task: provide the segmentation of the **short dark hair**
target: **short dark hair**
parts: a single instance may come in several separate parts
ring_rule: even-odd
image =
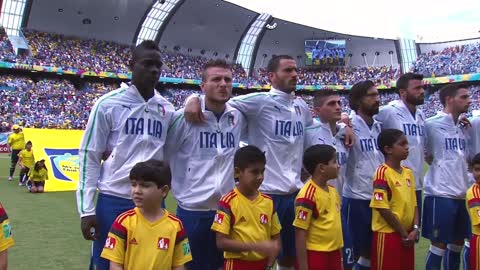
[[[152,182],[156,184],[158,188],[162,187],[166,185],[170,187],[171,185],[171,171],[168,163],[164,161],[150,159],[152,160],[137,163],[131,170],[129,176],[130,180],[134,180],[148,182]]]
[[[313,175],[316,168],[318,164],[323,164],[325,165],[336,156],[336,152],[335,148],[329,145],[323,144],[318,144],[310,147],[305,151],[303,158],[303,165],[304,167],[310,175]]]
[[[443,87],[439,90],[439,96],[441,104],[445,107],[446,105],[446,98],[449,97],[455,97],[459,89],[469,89],[468,86],[468,85],[461,83],[459,84],[450,84]]]
[[[472,158],[471,163],[472,168],[475,165],[480,165],[480,153],[478,153]]]
[[[397,93],[399,93],[399,90],[402,89],[407,89],[409,84],[409,81],[414,80],[423,80],[424,76],[422,74],[412,73],[406,73],[402,75],[397,79],[396,84]]]
[[[372,81],[368,80],[365,80],[354,84],[350,90],[348,98],[350,108],[356,112],[359,108],[359,103],[362,98],[366,95],[369,89],[375,85]]]
[[[27,141],[26,144],[27,146],[28,144],[32,145],[32,142],[31,141]]]
[[[243,170],[253,164],[260,163],[266,164],[266,158],[264,152],[263,152],[257,147],[253,145],[247,145],[249,146],[242,147],[237,150],[234,156],[234,167]]]
[[[397,129],[385,129],[381,131],[382,132],[378,135],[377,142],[378,146],[381,152],[385,155],[386,155],[385,151],[384,150],[385,147],[392,147],[404,134],[403,132]]]
[[[280,63],[281,60],[295,60],[292,56],[288,55],[275,55],[277,56],[273,56],[269,61],[267,67],[267,72],[275,72],[278,70]]]
[[[158,44],[154,43],[156,42],[152,40],[145,40],[143,41],[132,49],[132,59],[136,59],[137,58],[139,53],[144,50],[154,50],[160,52],[161,52],[160,48],[159,48]]]
[[[313,102],[314,106],[322,106],[326,98],[330,97],[331,96],[339,96],[339,93],[336,91],[328,89],[324,90],[321,90],[316,92],[314,96]]]
[[[206,63],[203,68],[202,75],[201,80],[202,78],[202,82],[205,82],[207,77],[207,70],[214,67],[227,69],[231,71],[232,70],[232,66],[222,59],[214,59],[216,60],[211,60]]]

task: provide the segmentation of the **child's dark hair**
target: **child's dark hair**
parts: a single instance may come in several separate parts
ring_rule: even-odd
[[[160,188],[166,185],[169,187],[171,186],[171,171],[169,165],[164,161],[154,160],[153,159],[146,161],[137,163],[131,170],[129,176],[130,180],[134,180],[148,182],[152,182],[156,184],[158,188]]]
[[[25,145],[32,145],[32,142],[31,141],[27,141]]]
[[[405,134],[403,132],[397,129],[385,129],[381,131],[381,132],[378,136],[377,140],[378,146],[381,152],[385,155],[386,155],[384,149],[386,146],[391,147]]]
[[[42,167],[41,165],[40,167],[40,163],[43,161],[44,162],[46,161],[44,159],[40,160],[36,162],[35,161],[34,170],[38,172],[38,171],[42,169],[42,168],[48,171],[47,166],[46,168],[45,162]]]
[[[475,165],[480,165],[480,153],[478,153],[472,158],[471,163],[472,168]]]
[[[336,153],[335,148],[329,145],[323,144],[319,144],[309,147],[305,152],[303,158],[303,163],[304,167],[310,175],[313,175],[316,168],[318,164],[322,164],[326,165],[335,157]]]
[[[266,158],[264,152],[263,152],[257,147],[252,145],[248,145],[237,150],[234,157],[234,167],[243,170],[253,164],[260,163],[266,164]]]

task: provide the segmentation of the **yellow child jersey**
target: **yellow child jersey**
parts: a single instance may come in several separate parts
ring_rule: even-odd
[[[408,167],[402,167],[402,173],[399,173],[385,164],[382,164],[376,171],[373,183],[373,193],[369,207],[373,208],[372,215],[372,230],[376,232],[391,233],[395,231],[382,217],[377,209],[390,209],[405,229],[408,231],[413,228],[414,222],[415,208],[417,205],[415,189],[415,181],[413,173]]]
[[[0,226],[2,230],[1,232],[0,239],[0,252],[6,250],[14,245],[14,241],[12,237],[12,232],[11,228],[6,211],[5,210],[1,204],[0,205]]]
[[[29,172],[29,180],[36,182],[38,182],[48,180],[48,171],[44,168],[39,169],[41,170],[36,171],[35,169],[31,169]]]
[[[155,269],[162,270],[169,270],[173,267],[181,266],[192,260],[189,244],[186,233],[180,220],[166,210],[163,217],[152,223],[145,219],[137,207],[118,216],[112,225],[102,252],[101,257],[116,263],[123,265],[123,270],[151,270]]]
[[[476,235],[480,235],[480,186],[476,183],[474,183],[468,190],[466,194],[466,207],[468,211],[471,223],[472,229],[472,233]]]
[[[217,212],[212,226],[212,230],[227,235],[231,239],[246,243],[258,242],[262,241],[269,240],[274,236],[279,234],[282,229],[275,211],[272,198],[264,194],[260,193],[255,200],[251,201],[240,193],[236,188],[221,198]],[[224,259],[239,259],[249,261],[263,260],[266,256],[257,252],[224,252]]]
[[[302,188],[297,195],[295,202],[295,217],[293,226],[307,231],[306,249],[312,251],[328,252],[337,250],[343,247],[343,238],[340,209],[340,201],[339,196],[336,190],[333,186],[328,185],[328,192],[321,188],[310,179]]]
[[[25,145],[25,141],[23,132],[18,132],[20,133],[12,133],[9,135],[7,143],[8,143],[13,150],[20,150],[24,149]]]
[[[35,163],[33,152],[32,150],[29,151],[25,149],[24,149],[20,151],[18,155],[21,159],[22,160],[22,164],[31,170],[34,167]]]

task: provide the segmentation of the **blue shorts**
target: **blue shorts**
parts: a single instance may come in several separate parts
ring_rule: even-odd
[[[343,239],[344,245],[342,250],[343,254],[343,264],[345,269],[352,269],[355,262],[355,256],[353,248],[353,243],[350,230],[348,225],[347,224],[346,219],[345,221],[342,214],[342,229]]]
[[[216,234],[211,228],[216,212],[217,211],[191,211],[180,208],[182,207],[177,207],[177,216],[182,222],[188,237],[193,260],[186,264],[189,270],[217,270],[223,266],[223,252],[217,249],[216,244]]]
[[[104,259],[100,257],[102,251],[109,231],[114,221],[118,216],[124,212],[129,210],[135,207],[135,206],[132,200],[99,193],[96,206],[96,216],[99,233],[98,231],[97,236],[97,240],[93,242],[92,253],[92,257],[91,262],[90,269],[103,270],[110,270],[110,264],[109,260]],[[93,268],[93,263],[97,267]]]
[[[419,218],[419,224],[422,224],[422,211],[423,201],[422,190],[416,190],[417,207]]]
[[[465,204],[465,200],[430,196],[425,196],[422,229],[422,237],[429,239],[433,242],[447,244],[457,242],[463,242],[463,240],[469,236],[469,218]]]
[[[293,224],[295,216],[295,209],[294,205],[296,196],[297,196],[298,192],[287,195],[283,195],[267,194],[272,197],[274,204],[280,223],[282,227],[281,233],[282,249],[278,257],[278,259],[285,257],[296,257],[295,240],[295,232]]]
[[[343,219],[350,230],[354,253],[359,256],[362,254],[370,254],[371,250],[372,236],[371,224],[372,220],[372,211],[370,207],[370,200],[366,200],[354,199],[343,197],[342,202],[342,213]]]

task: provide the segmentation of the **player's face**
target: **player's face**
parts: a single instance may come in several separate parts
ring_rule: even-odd
[[[32,144],[26,144],[25,148],[30,151],[32,147]]]
[[[206,98],[213,102],[222,103],[226,103],[229,99],[231,95],[232,89],[232,71],[228,69],[217,67],[213,67],[206,70],[206,76],[205,80],[201,84],[201,89],[205,94]]]
[[[161,56],[160,52],[153,50],[141,50],[132,61],[132,67],[131,65],[132,73],[132,83],[138,88],[154,88],[160,78],[160,74],[162,65]]]
[[[136,206],[140,208],[148,208],[157,206],[158,207],[167,195],[169,190],[168,185],[160,188],[153,182],[131,179],[131,191],[132,199]]]
[[[13,132],[15,133],[19,133],[20,131],[20,129],[14,129]]]
[[[480,164],[477,164],[473,165],[472,169],[472,173],[475,180],[477,184],[480,184]]]
[[[326,97],[322,105],[318,107],[314,108],[319,116],[320,116],[321,120],[329,123],[332,122],[336,122],[340,120],[341,118],[341,101],[340,96],[334,95],[332,96]]]
[[[372,87],[368,90],[366,95],[362,98],[362,101],[360,105],[360,109],[366,113],[371,116],[378,114],[379,110],[380,102],[379,94],[377,89],[374,85],[374,87]]]
[[[333,158],[329,161],[327,165],[323,165],[323,173],[326,178],[331,179],[335,179],[338,177],[339,169],[340,168],[337,162],[336,153]]]
[[[407,104],[408,103],[416,106],[424,104],[424,88],[423,84],[421,80],[410,80],[408,83],[408,87],[406,91],[405,92]]]
[[[397,159],[399,160],[403,160],[407,159],[409,152],[409,147],[407,137],[404,135],[402,135],[393,145],[391,148],[391,155]]]
[[[269,78],[273,86],[279,90],[289,92],[295,91],[298,77],[296,60],[291,59],[281,59],[278,68],[276,72],[269,72]]]
[[[236,168],[238,175],[239,181],[238,185],[247,190],[252,191],[258,190],[263,181],[264,177],[265,165],[264,163],[257,163],[249,165],[246,169],[241,170],[237,168]]]
[[[464,113],[467,112],[471,102],[469,91],[468,89],[463,88],[459,89],[458,89],[457,93],[453,99],[452,102],[452,106],[453,110],[460,113]]]

